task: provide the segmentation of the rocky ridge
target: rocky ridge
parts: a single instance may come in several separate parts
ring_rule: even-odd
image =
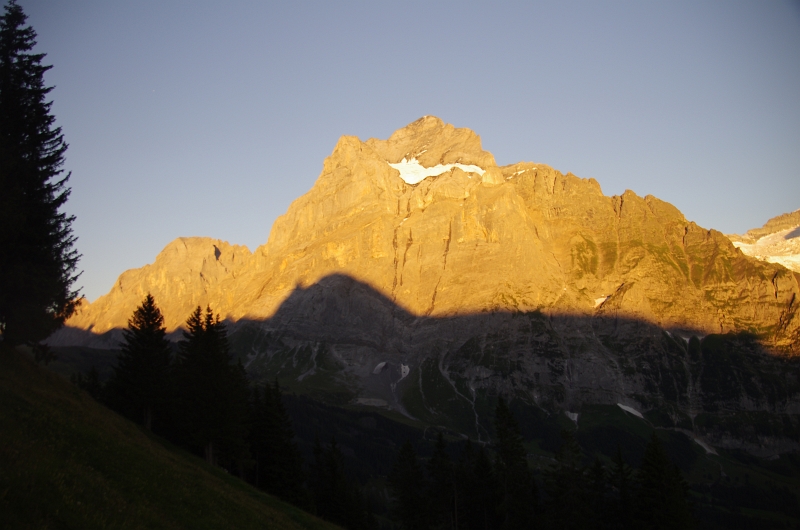
[[[275,223],[267,243],[251,254],[246,248],[208,239],[181,238],[168,245],[152,265],[123,273],[111,292],[83,308],[67,325],[100,334],[125,325],[130,314],[148,291],[163,305],[168,328],[178,328],[195,305],[210,305],[230,320],[269,318],[296,286],[308,286],[333,273],[345,274],[365,282],[414,315],[442,316],[496,310],[636,317],[665,328],[689,328],[705,334],[744,331],[757,332],[767,343],[793,351],[800,323],[793,300],[798,294],[798,277],[780,267],[744,257],[723,234],[688,222],[675,207],[652,196],[640,197],[630,190],[619,196],[605,197],[596,181],[563,174],[543,164],[519,163],[499,168],[476,134],[427,116],[394,133],[388,140],[341,138],[311,191],[295,201]],[[389,164],[405,159],[416,158],[424,166],[457,163],[484,168],[483,176],[456,168],[414,185],[406,184]]]

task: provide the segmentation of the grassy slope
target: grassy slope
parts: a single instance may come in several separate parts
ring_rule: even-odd
[[[186,453],[164,445],[162,441],[105,408],[57,375],[35,365],[27,357],[0,346],[0,515],[0,528],[229,528],[326,529],[335,527],[263,493]]]

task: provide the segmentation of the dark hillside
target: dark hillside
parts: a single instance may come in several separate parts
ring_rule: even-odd
[[[0,514],[0,528],[229,528],[318,529],[337,528],[255,489],[219,469],[208,466],[199,459],[172,447],[107,409],[57,375],[37,366],[24,355],[0,346]]]

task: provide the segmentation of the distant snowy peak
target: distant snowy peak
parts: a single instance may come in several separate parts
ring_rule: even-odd
[[[732,235],[728,236],[734,245],[747,255],[763,261],[779,264],[796,272],[800,272],[800,225],[798,216],[800,210],[772,219],[760,229],[753,229],[743,236]]]
[[[426,168],[420,164],[416,158],[408,160],[404,157],[400,163],[388,163],[391,167],[399,171],[401,178],[407,183],[412,185],[417,184],[426,178],[438,176],[454,168],[458,168],[467,173],[476,173],[482,176],[486,171],[477,165],[466,165],[458,163],[450,164],[439,164],[430,168]]]

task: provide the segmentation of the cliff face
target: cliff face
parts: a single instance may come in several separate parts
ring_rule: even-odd
[[[774,345],[790,348],[799,326],[792,300],[798,293],[798,278],[784,270],[746,258],[721,234],[689,223],[676,208],[651,196],[642,198],[629,191],[618,197],[605,197],[595,181],[564,175],[544,165],[524,163],[498,168],[489,154],[481,150],[477,136],[429,117],[417,121],[385,141],[342,138],[311,192],[294,203],[275,224],[268,243],[254,254],[265,272],[247,291],[260,293],[248,308],[252,317],[270,316],[287,288],[314,283],[330,272],[344,273],[369,284],[414,314],[440,316],[492,310],[526,311],[535,309],[582,314],[616,314],[639,318],[664,327],[685,327],[713,333],[745,330],[768,335]],[[483,167],[483,176],[456,168],[412,186],[405,183],[388,163],[416,157],[425,167],[456,162]]]
[[[177,329],[196,305],[209,305],[231,322],[232,340],[254,376],[289,378],[294,384],[352,398],[362,404],[386,406],[434,422],[470,425],[480,437],[483,401],[501,392],[549,409],[579,410],[583,403],[627,404],[647,410],[663,410],[675,425],[693,429],[703,414],[747,411],[796,415],[798,406],[796,365],[781,375],[780,360],[800,353],[800,276],[780,266],[747,257],[722,234],[687,221],[675,207],[652,196],[640,197],[630,191],[608,198],[597,183],[532,162],[498,167],[476,134],[425,116],[384,140],[341,138],[312,189],[294,202],[274,224],[267,243],[254,251],[207,239],[179,239],[167,246],[152,265],[124,273],[110,293],[83,308],[51,342],[57,344],[111,342],[148,291],[163,309],[168,329]]]
[[[154,262],[139,269],[131,269],[121,274],[110,292],[90,304],[85,302],[64,328],[50,338],[49,342],[55,345],[87,344],[99,347],[114,347],[121,338],[121,329],[125,328],[134,310],[148,293],[152,293],[165,316],[167,326],[172,332],[181,325],[197,305],[213,304],[215,308],[232,302],[233,293],[226,290],[225,286],[229,280],[235,280],[252,257],[252,253],[246,247],[208,238],[182,238],[170,242],[159,254]],[[89,331],[93,335],[87,335],[81,331]]]

